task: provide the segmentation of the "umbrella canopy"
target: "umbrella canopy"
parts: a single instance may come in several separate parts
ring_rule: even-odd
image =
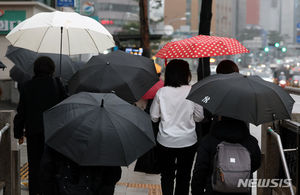
[[[7,67],[3,64],[3,62],[0,61],[0,69],[4,69],[3,70]]]
[[[41,53],[61,53],[67,55],[90,53],[100,53],[109,48],[114,47],[114,41],[112,35],[97,21],[89,17],[81,15],[75,12],[66,12],[57,11],[53,12],[44,12],[36,14],[17,25],[6,37],[10,41],[13,46],[20,47]],[[60,47],[62,43],[62,52]]]
[[[249,51],[240,43],[235,39],[224,37],[211,36],[205,35],[199,35],[197,36],[178,41],[170,42],[165,45],[155,56],[163,59],[182,58],[200,58],[216,56],[231,55],[243,53],[249,53]]]
[[[74,95],[65,100],[44,113],[45,141],[51,147],[80,165],[85,166],[127,166],[143,154],[155,146],[155,139],[153,133],[151,120],[148,114],[136,107],[126,102],[118,97],[114,94],[104,94],[83,92]]]
[[[14,66],[10,69],[9,74],[12,79],[13,80],[19,83],[23,83],[31,79],[33,74],[30,74],[26,73],[23,71],[17,66]]]
[[[187,98],[188,99],[201,105],[215,115],[225,116],[252,123],[256,125],[280,119],[285,119],[290,118],[294,102],[293,98],[285,91],[280,87],[271,82],[265,81],[258,76],[247,76],[236,73],[230,74],[218,74],[210,76],[194,84]]]
[[[158,90],[164,86],[164,82],[161,80],[159,80],[154,86],[150,88],[142,98],[147,100],[148,99],[154,99],[155,96]]]
[[[93,56],[88,62],[86,66],[78,71],[71,79],[69,82],[69,92],[72,94],[84,91],[105,93],[114,91],[114,93],[123,99],[131,103],[138,101],[158,80],[153,60],[142,56],[133,55],[119,50],[105,55],[101,54],[97,56]]]
[[[61,77],[63,82],[65,83],[72,77],[75,72],[81,68],[82,64],[75,62],[72,61],[70,57],[66,55],[62,55],[62,59],[61,74],[60,71],[59,63],[60,59],[60,55],[58,54],[42,53],[33,52],[33,51],[17,47],[14,47],[10,45],[8,48],[6,53],[6,57],[10,59],[15,65],[10,71],[10,75],[12,79],[18,82],[23,82],[28,80],[32,78],[33,74],[34,62],[38,57],[43,56],[47,56],[51,58],[54,62],[56,66],[54,76],[58,77],[59,76]]]

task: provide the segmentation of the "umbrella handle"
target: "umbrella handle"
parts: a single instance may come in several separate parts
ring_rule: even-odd
[[[276,120],[275,114],[273,112],[272,116],[273,120],[272,124],[273,122],[273,129],[277,129],[276,126],[275,120]]]
[[[60,69],[60,77],[61,75],[61,71],[62,67],[61,69],[62,55],[62,42],[63,32],[63,28],[61,25],[61,34],[60,47],[60,65],[59,63]]]

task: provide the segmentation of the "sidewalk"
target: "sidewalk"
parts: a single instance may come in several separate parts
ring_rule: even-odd
[[[161,191],[160,182],[160,177],[159,175],[155,175],[147,174],[136,172],[133,171],[135,162],[134,164],[133,162],[129,167],[122,167],[122,175],[121,179],[116,186],[115,193],[115,195],[162,195]],[[27,156],[26,145],[24,144],[20,146],[21,153],[21,157],[20,162],[21,162],[21,166],[25,164],[27,161]],[[24,188],[21,187],[21,195],[28,195],[28,189]]]
[[[122,176],[115,189],[115,195],[162,195],[161,191],[160,180],[160,175],[156,175],[146,174],[138,172],[133,171],[135,163],[133,163],[128,167],[122,167]],[[261,144],[260,142],[261,130],[261,126],[257,126],[251,125],[250,128],[251,134],[256,137],[259,141],[259,145]],[[20,162],[21,162],[21,166],[25,164],[27,161],[27,156],[26,145],[24,144],[20,146],[21,153],[21,157]],[[21,194],[22,195],[27,195],[29,194],[27,189],[22,189]],[[252,191],[252,195],[256,195],[256,188],[254,187]],[[256,178],[256,171],[254,174],[254,178]]]

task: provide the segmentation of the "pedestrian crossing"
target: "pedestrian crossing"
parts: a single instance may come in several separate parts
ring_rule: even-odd
[[[128,188],[137,188],[148,189],[148,195],[162,195],[161,188],[162,187],[158,184],[146,184],[132,183],[118,182],[117,185],[124,186],[125,186]],[[28,188],[28,162],[26,162],[20,169],[21,186],[24,188]]]

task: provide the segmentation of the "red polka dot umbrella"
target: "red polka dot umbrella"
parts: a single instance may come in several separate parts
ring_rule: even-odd
[[[239,42],[236,39],[232,38],[212,36],[202,35],[197,36],[186,39],[167,43],[155,56],[163,59],[182,58],[199,58],[216,56],[231,55],[243,53],[249,53],[248,49],[247,49]]]

